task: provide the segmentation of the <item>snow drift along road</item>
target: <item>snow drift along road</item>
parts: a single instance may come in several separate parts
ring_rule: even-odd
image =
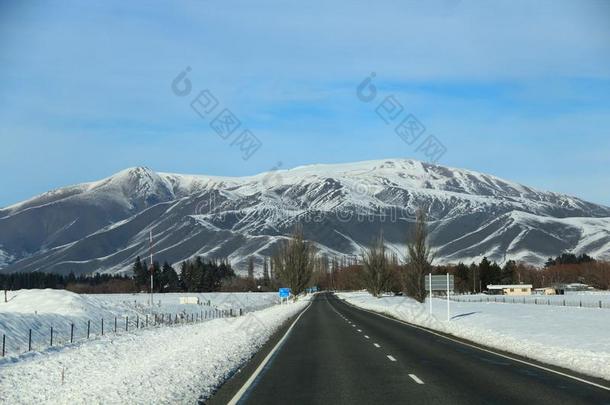
[[[0,363],[0,402],[14,404],[49,403],[55,404],[122,403],[141,404],[162,403],[167,404],[194,403],[202,396],[207,397],[238,367],[253,355],[284,322],[306,307],[308,301],[304,299],[284,306],[278,305],[237,318],[218,319],[198,324],[139,331],[135,334],[108,336],[73,347],[68,347],[55,351],[31,355],[15,363]],[[62,385],[62,370],[64,370],[64,382]]]

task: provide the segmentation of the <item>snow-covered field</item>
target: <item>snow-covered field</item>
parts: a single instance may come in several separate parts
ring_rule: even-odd
[[[410,298],[389,296],[376,299],[366,292],[353,292],[351,293],[336,293],[339,297],[356,306],[386,314],[411,323],[450,334],[492,347],[594,376],[610,380],[610,312],[606,309],[554,306],[467,302],[451,302],[451,322],[446,321],[446,300],[434,298],[432,302],[433,308],[432,316],[429,315],[428,303],[420,304]]]
[[[207,397],[242,364],[254,354],[280,325],[306,307],[308,299],[301,299],[295,303],[274,306],[234,318],[216,319],[202,323],[154,329],[141,329],[129,334],[104,336],[95,340],[39,353],[33,352],[14,361],[0,362],[0,403],[20,404],[43,403],[195,403],[198,399]]]
[[[103,320],[105,333],[114,332],[115,317],[117,321],[117,331],[123,332],[128,322],[130,331],[145,324],[147,315],[151,324],[155,314],[171,315],[173,320],[177,314],[182,317],[207,315],[209,319],[215,309],[252,311],[268,307],[279,302],[276,293],[171,293],[154,295],[154,306],[150,307],[148,294],[108,294],[82,295],[62,290],[44,289],[46,290],[27,290],[9,291],[7,303],[0,301],[0,337],[6,334],[6,355],[15,357],[28,350],[29,330],[32,330],[32,350],[42,350],[50,345],[50,331],[53,326],[54,346],[70,343],[71,324],[74,324],[74,341],[86,339],[89,324],[91,338],[101,335],[102,318]],[[211,305],[181,304],[179,297],[198,297],[200,302]]]

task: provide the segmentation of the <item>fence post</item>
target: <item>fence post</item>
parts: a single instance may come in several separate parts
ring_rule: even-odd
[[[87,325],[87,339],[91,338],[90,337],[90,320],[88,320]]]
[[[53,344],[53,326],[51,326],[50,331],[50,345],[52,348]]]
[[[603,301],[599,300],[599,308],[602,308],[602,302]]]
[[[5,350],[6,336],[7,335],[3,334],[2,345],[2,357],[6,356],[5,355]]]
[[[128,316],[126,316],[125,330],[128,331]]]
[[[28,351],[31,351],[32,333],[32,331],[30,328],[29,330],[29,338],[28,347]]]
[[[103,337],[104,333],[104,320],[102,317],[101,322],[101,334]]]
[[[70,343],[73,343],[74,331],[74,325],[72,322],[71,326],[70,339]]]
[[[563,299],[563,304],[564,308],[566,305],[566,301],[567,300]]]
[[[146,314],[146,319],[145,317],[146,321],[144,322],[146,322],[145,326],[147,329],[148,325],[148,314]]]
[[[115,315],[114,320],[114,332],[116,335],[117,331],[117,318]]]
[[[582,300],[580,300],[579,305],[579,307],[582,307]]]

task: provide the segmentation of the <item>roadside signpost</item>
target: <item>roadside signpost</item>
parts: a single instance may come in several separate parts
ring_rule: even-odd
[[[450,291],[454,291],[454,276],[449,274],[443,275],[432,275],[431,273],[427,276],[425,276],[425,287],[429,292],[429,310],[430,316],[432,313],[432,291],[446,291],[447,303],[447,321],[451,320],[450,319]]]
[[[288,299],[290,295],[291,289],[289,288],[279,288],[279,293],[280,303],[282,303],[284,299]]]

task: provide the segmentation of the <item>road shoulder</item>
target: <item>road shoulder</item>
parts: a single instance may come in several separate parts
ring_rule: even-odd
[[[199,400],[199,404],[214,405],[228,404],[235,395],[247,381],[250,377],[283,337],[289,329],[293,323],[303,312],[307,310],[307,305],[305,308],[285,321],[272,335],[256,354],[241,366],[237,369],[235,373],[221,384],[211,397]]]

